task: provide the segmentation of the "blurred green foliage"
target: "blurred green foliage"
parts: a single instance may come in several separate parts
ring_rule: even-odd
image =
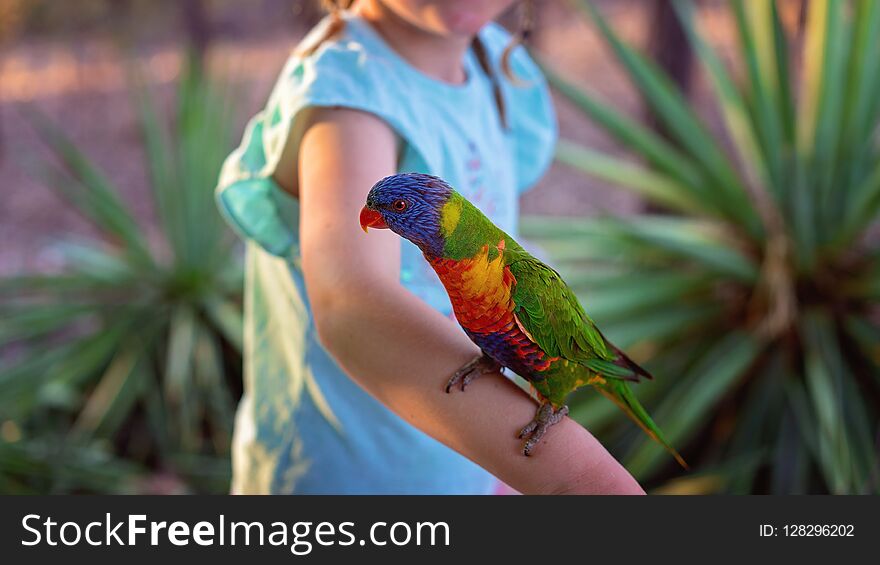
[[[228,489],[230,440],[234,408],[241,389],[241,268],[230,235],[215,208],[213,190],[222,161],[232,146],[230,89],[211,84],[195,66],[182,71],[171,123],[163,122],[151,93],[132,72],[132,99],[138,110],[140,135],[148,167],[158,233],[147,232],[120,197],[120,193],[56,125],[34,110],[26,115],[57,159],[40,163],[36,170],[66,203],[94,225],[100,235],[92,240],[62,242],[66,268],[59,274],[12,276],[0,281],[0,492],[127,492],[149,489],[145,482],[157,471],[172,477],[190,492],[223,492]]]
[[[602,153],[568,142],[561,142],[557,159],[573,168],[622,187],[670,210],[671,215],[568,220],[534,218],[526,222],[525,232],[541,240],[608,335],[648,364],[658,378],[637,390],[669,438],[695,468],[689,479],[700,492],[861,493],[880,491],[877,444],[880,427],[880,241],[871,231],[880,210],[880,56],[880,3],[868,0],[809,2],[800,75],[793,70],[789,42],[774,2],[729,1],[738,34],[741,81],[727,68],[696,26],[693,2],[676,0],[675,6],[711,84],[726,132],[716,136],[700,119],[678,88],[651,60],[620,39],[600,11],[587,1],[574,2],[602,34],[624,71],[669,135],[663,138],[547,68],[553,86],[637,158],[633,159]],[[585,393],[573,405],[572,415],[604,437],[638,478],[653,486],[677,472],[662,450],[619,420],[612,405]]]

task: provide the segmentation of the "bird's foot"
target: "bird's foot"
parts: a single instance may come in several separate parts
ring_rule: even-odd
[[[445,390],[448,394],[453,387],[459,384],[462,391],[464,391],[469,383],[481,375],[487,373],[499,370],[501,369],[501,365],[491,358],[486,355],[480,355],[456,371],[446,384]]]
[[[520,431],[518,435],[519,439],[526,439],[523,445],[523,453],[526,457],[531,455],[532,450],[543,437],[549,428],[561,421],[568,414],[569,410],[566,405],[555,410],[550,402],[545,401],[538,409],[533,420]]]

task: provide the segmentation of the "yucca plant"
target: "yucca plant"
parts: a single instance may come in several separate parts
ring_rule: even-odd
[[[11,276],[0,281],[0,398],[0,459],[0,488],[25,491],[125,491],[127,479],[157,470],[177,476],[195,491],[225,491],[228,478],[228,454],[234,406],[240,387],[241,309],[241,269],[232,250],[233,241],[215,209],[213,190],[222,161],[232,144],[230,90],[211,84],[196,68],[187,68],[181,74],[173,123],[164,123],[147,88],[132,74],[133,91],[160,237],[148,238],[146,229],[120,197],[120,193],[59,128],[34,110],[25,113],[56,159],[33,167],[70,206],[97,227],[98,238],[83,241],[65,240],[59,245],[67,265],[60,274]]]
[[[804,34],[803,68],[796,72],[777,4],[769,0],[732,0],[728,5],[739,36],[736,70],[729,68],[701,34],[691,1],[675,0],[675,7],[709,81],[725,128],[716,132],[703,124],[686,98],[651,60],[621,39],[599,10],[587,1],[575,2],[599,30],[629,78],[667,133],[662,137],[547,68],[552,86],[636,157],[611,155],[563,141],[556,155],[561,162],[598,179],[618,185],[668,209],[669,214],[622,218],[528,220],[525,231],[541,240],[608,334],[650,365],[658,380],[640,385],[639,392],[670,439],[696,468],[691,476],[694,489],[705,492],[862,493],[880,490],[878,443],[880,428],[880,241],[871,228],[880,210],[880,1],[810,0]],[[572,414],[605,437],[636,476],[654,486],[675,472],[664,453],[626,426],[610,426],[614,408],[584,394]]]

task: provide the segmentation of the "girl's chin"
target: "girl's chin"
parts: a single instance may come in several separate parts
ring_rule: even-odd
[[[468,11],[464,11],[448,15],[445,19],[446,26],[449,34],[469,36],[474,35],[482,29],[490,20]]]

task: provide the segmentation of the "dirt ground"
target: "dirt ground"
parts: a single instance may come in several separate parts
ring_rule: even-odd
[[[92,34],[62,39],[48,37],[22,38],[5,48],[0,59],[0,240],[0,275],[35,270],[55,270],[62,260],[57,242],[74,237],[89,236],[89,227],[44,186],[44,181],[29,172],[46,153],[22,117],[20,109],[31,104],[58,122],[119,188],[147,227],[152,224],[149,194],[134,115],[130,106],[120,53],[108,36]],[[590,25],[559,2],[543,2],[534,47],[544,58],[566,75],[633,116],[641,113],[638,97],[622,75],[612,57]],[[228,74],[243,94],[237,116],[239,132],[247,119],[261,107],[287,55],[305,31],[292,18],[269,26],[255,24],[231,34],[219,33],[211,49],[211,67]],[[637,199],[619,189],[601,185],[557,164],[536,187],[523,198],[524,213],[559,214],[633,213],[640,208]],[[137,60],[145,69],[154,89],[168,101],[181,64],[180,39],[157,37],[137,46]],[[636,0],[602,1],[603,9],[624,37],[642,46],[651,22],[644,3]],[[564,101],[556,100],[562,136],[602,150],[617,151],[613,144]],[[729,44],[729,26],[714,24],[713,42]],[[716,11],[709,2],[703,18],[714,23]]]

